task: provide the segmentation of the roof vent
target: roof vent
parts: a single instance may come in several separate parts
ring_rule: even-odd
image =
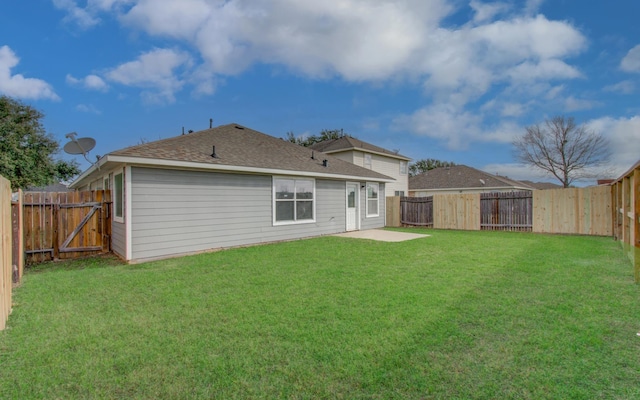
[[[213,145],[212,148],[212,152],[211,157],[214,158],[218,158],[215,150],[215,145]]]
[[[314,151],[312,151],[311,159],[315,160],[315,158]]]
[[[322,162],[323,167],[328,167],[328,160],[326,159],[325,158]]]
[[[241,126],[237,125],[235,125],[235,128],[240,130],[244,130],[245,128]]]

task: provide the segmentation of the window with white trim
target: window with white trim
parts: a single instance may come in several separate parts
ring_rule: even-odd
[[[379,215],[379,183],[367,183],[366,204],[366,213],[367,217],[373,217]]]
[[[113,204],[114,220],[118,222],[123,222],[124,218],[124,176],[122,172],[121,172],[114,175],[113,178],[114,182],[113,186]]]
[[[400,161],[400,174],[405,175],[407,174],[407,161]]]
[[[364,154],[364,167],[370,169],[372,166],[372,158],[371,154]]]
[[[311,179],[281,178],[273,178],[273,189],[274,213],[273,220],[274,224],[309,223],[315,221],[315,180]]]

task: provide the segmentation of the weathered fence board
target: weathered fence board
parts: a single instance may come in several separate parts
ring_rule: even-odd
[[[433,209],[433,196],[429,196],[427,197],[401,197],[400,200],[400,222],[405,225],[421,226],[426,227],[433,227],[434,220],[433,217],[434,214]]]
[[[7,320],[11,312],[12,302],[12,277],[13,273],[12,252],[12,235],[11,202],[11,183],[0,175],[0,232],[1,236],[0,241],[0,330],[5,329]]]
[[[22,279],[24,267],[24,256],[23,213],[22,198],[23,194],[20,188],[17,193],[17,199],[13,200],[11,204],[12,222],[12,253],[13,275],[13,283],[19,284]]]
[[[481,217],[480,225],[482,230],[521,231],[532,231],[532,204],[533,200],[531,191],[522,191],[520,192],[505,192],[483,193],[480,195]]]
[[[54,259],[67,259],[110,251],[111,220],[110,209],[110,191],[98,190],[97,191],[52,193],[46,192],[25,192],[23,198],[23,212],[25,247],[24,251],[27,257],[27,262],[39,262]]]

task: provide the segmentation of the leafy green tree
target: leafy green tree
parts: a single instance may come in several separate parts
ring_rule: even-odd
[[[43,117],[42,113],[30,106],[6,96],[0,96],[0,175],[11,181],[12,189],[25,188],[32,186],[42,186],[56,182],[67,180],[80,173],[79,164],[75,161],[54,160],[54,156],[59,152],[59,144],[52,135],[46,133],[41,121]]]
[[[431,159],[424,159],[418,160],[414,162],[409,165],[409,172],[410,176],[414,176],[432,169],[443,167],[448,167],[457,165],[453,162],[445,161],[438,160],[429,158]]]
[[[353,137],[347,133],[344,133],[343,129],[337,129],[333,130],[323,129],[319,135],[313,135],[305,137],[296,137],[294,133],[290,131],[286,133],[287,140],[291,142],[305,147],[309,147],[315,144],[327,140],[339,139],[346,136]]]

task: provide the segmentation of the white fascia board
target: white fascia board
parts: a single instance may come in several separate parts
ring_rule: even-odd
[[[411,158],[407,157],[397,154],[392,154],[380,152],[362,148],[353,147],[353,148],[344,149],[329,151],[322,152],[326,154],[331,154],[345,152],[355,151],[373,154],[379,155],[400,160],[407,161],[407,162],[412,160]]]
[[[90,175],[94,171],[107,162],[119,163],[142,166],[180,168],[217,171],[247,173],[274,175],[301,176],[308,177],[337,179],[381,182],[390,183],[395,182],[395,179],[376,178],[352,175],[345,175],[325,173],[318,173],[306,171],[295,171],[278,169],[214,164],[206,164],[194,162],[170,160],[155,159],[121,156],[107,155],[98,160],[100,161],[86,171],[69,186],[72,188],[83,179]]]
[[[86,178],[91,175],[94,171],[99,170],[108,160],[108,156],[103,156],[94,164],[77,177],[73,182],[69,184],[68,188],[74,189]]]

